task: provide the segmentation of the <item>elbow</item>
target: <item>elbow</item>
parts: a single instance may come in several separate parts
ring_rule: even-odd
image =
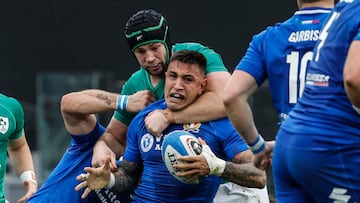
[[[235,99],[235,95],[229,92],[224,92],[222,98],[223,103],[225,107],[225,108],[229,106],[233,103],[234,103]]]
[[[71,113],[75,112],[75,110],[79,108],[79,106],[73,102],[73,94],[75,93],[70,93],[63,95],[61,98],[60,104],[61,112],[66,113]]]

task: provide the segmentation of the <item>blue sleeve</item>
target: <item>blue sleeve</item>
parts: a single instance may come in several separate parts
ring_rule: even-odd
[[[259,87],[264,82],[267,77],[266,69],[263,55],[262,42],[266,31],[264,31],[259,34],[254,36],[249,46],[245,55],[236,67],[235,70],[241,70],[246,72],[255,78],[256,81]]]
[[[248,145],[246,143],[242,138],[237,132],[228,119],[223,119],[219,120],[219,123],[215,123],[216,126],[221,126],[216,128],[216,135],[221,139],[222,147],[224,153],[226,157],[225,157],[227,161],[232,161],[233,159],[237,154],[242,152],[248,149]]]
[[[140,130],[140,126],[144,126],[145,125],[143,121],[144,119],[142,115],[144,115],[143,113],[139,113],[132,121],[129,126],[127,131],[127,135],[126,140],[127,138],[127,143],[125,151],[123,157],[126,160],[130,162],[138,163],[142,162],[141,156],[138,144],[138,140],[139,134],[143,132]]]

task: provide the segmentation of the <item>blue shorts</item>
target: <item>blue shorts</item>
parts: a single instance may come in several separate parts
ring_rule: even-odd
[[[329,148],[329,142],[325,140],[319,141],[319,135],[315,136],[309,136],[308,134],[294,133],[288,134],[285,129],[280,129],[276,138],[276,143],[273,156],[273,174],[275,186],[276,201],[279,203],[299,203],[308,202],[306,203],[316,202],[320,203],[333,202],[337,200],[345,200],[340,202],[360,202],[360,139],[355,138],[353,144],[341,145],[333,145]]]

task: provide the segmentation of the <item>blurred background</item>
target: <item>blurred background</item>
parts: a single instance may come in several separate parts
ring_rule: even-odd
[[[260,1],[249,0],[217,2],[198,0],[167,1],[163,0],[156,1],[140,0],[109,0],[105,1],[93,0],[64,0],[60,1],[50,0],[27,1],[23,0],[0,1],[0,67],[1,73],[0,92],[16,98],[22,103],[25,111],[25,128],[28,141],[35,158],[36,169],[40,184],[44,181],[61,157],[69,143],[69,137],[66,133],[60,113],[59,102],[62,95],[68,92],[91,88],[97,88],[113,91],[120,91],[122,83],[139,67],[134,57],[129,50],[123,35],[123,27],[130,16],[140,9],[155,9],[166,17],[170,26],[172,42],[185,42],[190,41],[199,42],[210,47],[222,55],[225,64],[231,73],[244,54],[253,35],[261,31],[267,26],[280,22],[291,16],[297,9],[296,0]],[[266,84],[265,83],[251,100],[257,125],[262,135],[268,139],[273,139],[277,129],[276,115],[274,111]],[[15,202],[23,193],[22,186],[14,173],[10,162],[6,182],[6,192],[10,202]],[[103,124],[107,123],[112,113],[99,115]],[[269,177],[270,190],[272,193],[271,180]]]

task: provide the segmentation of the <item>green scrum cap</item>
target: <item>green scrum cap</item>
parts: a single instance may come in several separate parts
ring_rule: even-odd
[[[171,40],[169,34],[169,28],[167,24],[166,19],[160,14],[154,10],[141,10],[136,13],[130,18],[126,24],[124,33],[129,46],[133,53],[137,47],[147,44],[159,42],[165,45],[167,55],[167,64],[170,58],[172,45]]]

